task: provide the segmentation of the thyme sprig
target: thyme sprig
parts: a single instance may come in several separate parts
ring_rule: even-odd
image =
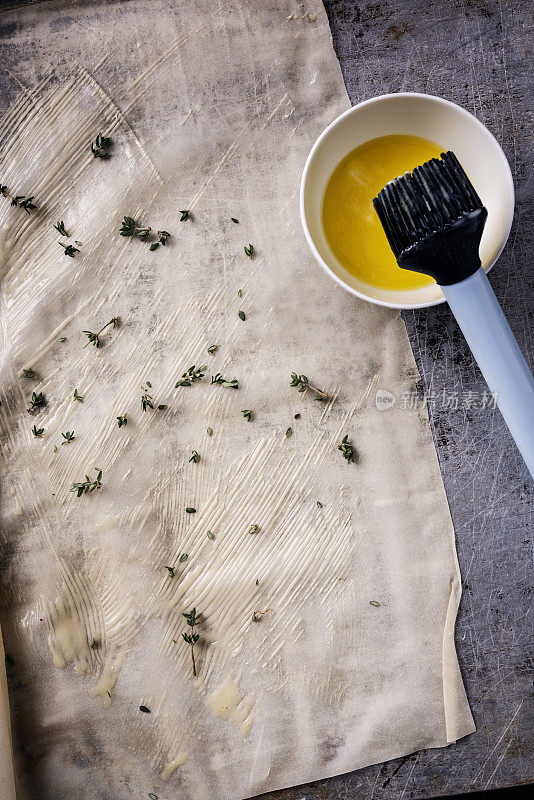
[[[128,422],[127,416],[125,415],[121,415],[116,418],[118,422],[118,427],[121,428],[122,426],[126,426]]]
[[[89,344],[93,344],[97,348],[101,346],[100,336],[106,328],[112,325],[115,329],[121,320],[117,317],[114,317],[108,322],[96,333],[86,330],[82,331],[88,338],[89,340],[82,349],[85,349]]]
[[[79,393],[76,387],[73,394],[73,399],[78,402],[83,403],[83,396],[79,394]]]
[[[128,216],[124,216],[123,222],[119,231],[119,235],[126,237],[137,237],[142,241],[146,241],[152,230],[150,226],[143,226],[137,222],[134,218]]]
[[[78,498],[84,494],[87,494],[101,488],[102,484],[102,470],[96,467],[94,468],[97,472],[97,476],[95,480],[92,480],[86,473],[84,482],[74,482],[70,490],[72,492],[76,492]]]
[[[91,144],[91,152],[95,158],[109,158],[109,150],[112,144],[112,140],[110,137],[106,137],[99,133]]]
[[[154,408],[153,401],[153,397],[148,393],[146,388],[142,386],[143,393],[141,398],[141,402],[142,412],[146,412],[149,407],[153,409]],[[147,386],[151,387],[147,381]]]
[[[201,380],[204,376],[207,365],[202,365],[197,368],[193,364],[189,369],[185,371],[175,385],[175,389],[182,386],[191,386],[193,382]]]
[[[293,372],[291,376],[290,386],[297,387],[298,392],[305,392],[310,391],[315,395],[314,399],[325,403],[328,399],[327,393],[310,384],[309,379],[304,375]]]
[[[355,459],[353,446],[349,443],[348,438],[347,433],[343,438],[341,442],[336,448],[341,451],[343,456],[347,461],[348,464],[353,463]]]
[[[74,431],[65,431],[67,432],[61,434],[64,440],[62,443],[62,445],[68,444],[75,439]]]
[[[196,677],[197,675],[194,648],[200,637],[200,635],[194,631],[194,628],[199,625],[199,617],[196,612],[196,608],[193,608],[191,612],[182,614],[186,620],[187,624],[191,629],[191,633],[182,633],[182,636],[185,642],[191,646],[191,653],[193,676]]]
[[[239,387],[238,380],[235,378],[230,380],[223,378],[222,373],[217,373],[216,375],[211,377],[211,384],[217,384],[229,388],[238,389]]]
[[[252,260],[255,251],[253,245],[249,243],[248,247],[244,245],[244,251],[247,257],[251,258]]]
[[[28,413],[34,413],[41,407],[47,404],[44,396],[42,392],[36,393],[34,390],[29,401]]]
[[[44,434],[44,428],[37,428],[35,424],[34,424],[31,430],[35,438],[40,437]]]
[[[38,377],[36,372],[31,368],[25,368],[24,367],[23,372],[24,377],[30,379],[34,379]]]
[[[71,244],[66,245],[61,242],[58,242],[59,245],[64,248],[64,254],[67,256],[74,258],[76,253],[80,252],[79,248],[78,248]]]
[[[11,201],[11,206],[19,207],[25,210],[29,215],[32,209],[33,210],[37,208],[32,202],[35,196],[26,197],[23,195],[13,195],[8,191],[8,187],[5,185],[0,185],[0,195],[10,199]]]
[[[180,220],[181,222],[186,221],[192,217],[191,213],[189,209],[183,209],[185,210],[180,210],[180,214],[181,214]]]
[[[66,229],[63,221],[58,221],[53,227],[57,230],[60,235],[68,238],[70,235],[67,231]]]

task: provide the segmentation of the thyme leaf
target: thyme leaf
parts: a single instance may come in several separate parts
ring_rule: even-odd
[[[165,570],[166,568],[169,572],[171,580],[172,579],[175,577],[175,571],[173,567],[171,566],[165,566]]]
[[[353,446],[349,443],[348,439],[348,435],[345,435],[340,443],[336,448],[341,451],[343,456],[347,461],[348,464],[353,463],[355,459],[354,458],[354,453]]]
[[[191,218],[192,217],[191,213],[189,209],[183,209],[185,210],[180,210],[181,218],[180,216],[180,221],[182,222],[187,220]]]
[[[219,346],[220,345],[215,344],[211,344],[207,349],[208,354],[213,355],[214,355],[217,350]]]
[[[254,611],[252,615],[252,622],[256,622],[260,621],[261,617],[267,613],[272,609],[268,608],[263,611]]]
[[[95,158],[103,158],[101,159],[109,158],[109,150],[112,144],[112,140],[110,137],[106,137],[99,133],[91,144],[91,152]]]
[[[248,532],[250,534],[255,534],[257,533],[259,529],[259,525],[255,524],[253,524],[250,528]]]
[[[189,458],[189,462],[199,463],[201,458],[199,454],[196,450],[192,450],[191,454]]]
[[[42,392],[37,393],[33,391],[29,403],[28,413],[34,413],[41,407],[46,406],[46,400]]]
[[[167,240],[171,235],[168,231],[157,231],[158,241],[152,243],[149,248],[149,251],[154,251],[159,248],[160,245],[165,246],[167,242]]]
[[[254,252],[254,247],[253,245],[249,243],[248,247],[244,245],[244,251],[247,257],[251,258],[252,260],[255,250]]]
[[[126,426],[128,422],[126,414],[121,416],[119,416],[116,418],[118,422],[118,427],[121,428],[122,426]]]
[[[242,410],[241,412],[247,421],[250,422],[252,419],[253,413],[251,410],[245,409],[246,410]]]
[[[67,256],[74,258],[76,253],[80,252],[79,248],[75,247],[75,246],[70,244],[68,245],[63,244],[62,242],[58,242],[58,244],[64,248],[64,254]]]
[[[293,431],[291,427],[288,427],[285,433],[285,438],[290,438],[288,437],[292,436]]]
[[[239,224],[239,220],[237,218],[231,217],[231,221],[235,223],[235,224]]]
[[[68,238],[70,235],[67,231],[66,229],[63,221],[58,221],[53,227],[57,230],[60,235]]]
[[[241,321],[245,321],[246,320],[246,316],[244,311],[240,310],[238,312],[238,316]]]
[[[83,403],[83,396],[81,396],[78,392],[77,387],[74,391],[73,395],[73,399],[78,402]]]

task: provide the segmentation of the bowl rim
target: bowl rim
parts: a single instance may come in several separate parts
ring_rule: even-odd
[[[315,258],[327,273],[332,278],[345,290],[358,297],[374,304],[390,308],[407,310],[431,307],[445,302],[445,297],[426,302],[416,303],[400,303],[374,298],[349,285],[328,265],[319,252],[310,233],[306,217],[304,198],[307,180],[311,165],[319,148],[332,131],[336,127],[347,117],[370,105],[399,98],[419,98],[452,108],[471,120],[480,129],[481,133],[491,140],[495,146],[497,154],[502,163],[508,186],[509,209],[505,235],[498,250],[493,258],[485,268],[488,273],[500,256],[508,240],[513,220],[515,205],[515,195],[512,172],[504,151],[494,135],[479,119],[460,105],[441,97],[419,92],[395,92],[376,96],[360,102],[336,117],[322,132],[314,143],[308,155],[302,173],[300,187],[300,210],[301,224],[308,244]]]

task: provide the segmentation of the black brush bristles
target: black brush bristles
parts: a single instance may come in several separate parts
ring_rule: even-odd
[[[373,201],[376,210],[399,266],[430,275],[441,285],[456,283],[474,273],[480,266],[478,250],[487,214],[481,200],[454,153],[450,151],[442,154],[440,159],[434,158],[403,176],[389,182]]]

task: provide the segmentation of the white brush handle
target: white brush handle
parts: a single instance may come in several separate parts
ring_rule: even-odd
[[[500,411],[532,476],[534,477],[534,379],[493,291],[484,270],[481,268],[475,273],[457,284],[440,286],[477,362]]]

